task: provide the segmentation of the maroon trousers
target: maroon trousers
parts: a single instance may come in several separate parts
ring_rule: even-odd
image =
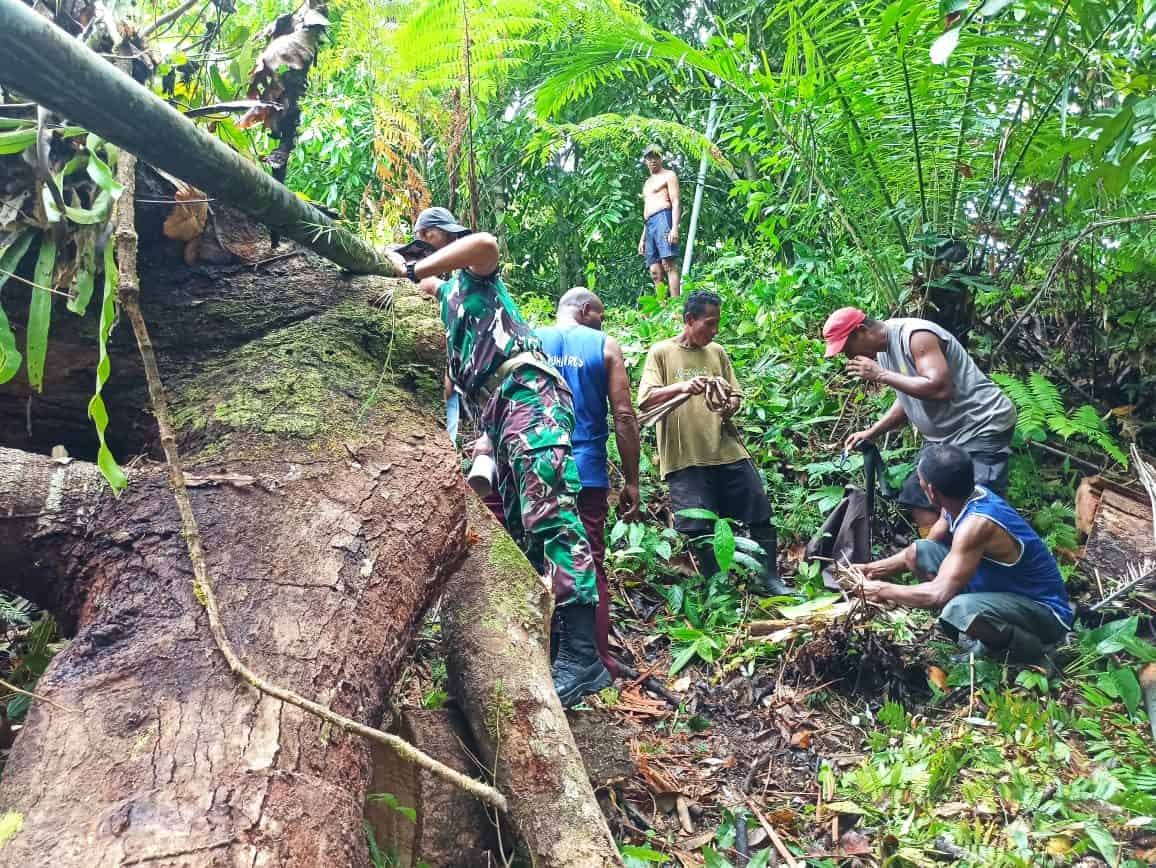
[[[595,616],[595,640],[599,655],[612,677],[618,678],[617,666],[609,651],[610,599],[610,591],[605,568],[605,526],[608,514],[608,489],[582,487],[577,498],[578,511],[592,550],[596,574],[598,598]]]

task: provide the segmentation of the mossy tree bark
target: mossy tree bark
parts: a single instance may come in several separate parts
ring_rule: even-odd
[[[53,662],[37,689],[57,705],[35,704],[11,755],[0,791],[0,811],[20,815],[23,829],[0,848],[0,865],[367,865],[363,807],[370,773],[369,747],[297,709],[263,697],[231,676],[209,637],[162,467],[135,470],[128,493],[113,499],[90,465],[4,449],[0,467],[0,543],[5,585],[52,608],[75,639]],[[405,367],[432,363],[440,327],[421,300],[399,296],[396,310],[380,312],[354,299],[281,327],[247,326],[260,336],[193,362],[187,353],[162,354],[194,487],[191,491],[230,638],[244,659],[264,675],[357,720],[378,725],[392,679],[408,651],[419,619],[464,547],[463,485],[449,444]],[[305,257],[293,263],[298,284],[347,284],[334,270]],[[155,311],[180,306],[165,290],[173,285],[145,271],[143,293]],[[200,275],[201,290],[224,311],[232,306],[230,279]],[[248,321],[270,315],[237,310]],[[242,328],[234,318],[222,330]],[[83,403],[70,410],[83,419]]]
[[[423,613],[467,550],[466,489],[438,414],[445,338],[433,306],[400,283],[346,276],[307,251],[268,261],[267,238],[223,207],[210,227],[216,249],[190,270],[178,246],[159,238],[146,211],[140,216],[142,298],[175,416],[193,499],[227,633],[242,659],[262,675],[355,719],[378,726],[390,687]],[[0,790],[0,812],[18,816],[20,831],[0,844],[0,865],[365,866],[364,805],[372,768],[369,746],[292,707],[260,695],[231,675],[209,636],[163,467],[146,462],[132,471],[128,493],[114,499],[86,459],[94,452],[85,412],[96,354],[90,317],[58,317],[51,337],[45,398],[33,397],[15,380],[0,388],[0,409],[19,409],[20,423],[0,426],[0,463],[0,585],[48,606],[73,638],[36,687],[54,705],[35,703],[11,753]],[[105,391],[114,427],[122,426],[122,456],[154,446],[144,389],[126,328],[113,340],[113,379]],[[578,835],[602,819],[577,762],[582,791],[556,804],[523,790],[508,752],[497,765],[511,788],[514,826],[532,842],[582,815]],[[569,774],[577,754],[550,684],[544,646],[514,636],[520,666],[530,657],[541,682],[517,707],[536,720]],[[481,680],[463,679],[459,698],[465,709],[487,707],[492,697]],[[499,569],[527,569],[507,537],[484,550],[508,552]],[[516,617],[544,624],[539,597],[525,597]],[[62,465],[39,453],[62,441],[78,459]],[[393,305],[383,311],[367,303],[390,287]],[[604,823],[593,846],[614,855]],[[23,330],[22,311],[9,309],[16,329]],[[533,764],[550,760],[530,744]]]
[[[551,596],[548,588],[485,507],[471,497],[468,523],[476,541],[453,580],[453,590],[443,601],[443,626],[452,694],[464,698],[463,710],[498,786],[510,799],[510,817],[537,868],[599,868],[623,864],[605,820],[599,809],[585,767],[552,684],[547,650]]]

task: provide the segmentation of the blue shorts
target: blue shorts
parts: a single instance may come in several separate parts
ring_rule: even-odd
[[[660,261],[675,258],[678,254],[678,245],[672,245],[667,238],[672,226],[672,210],[668,208],[655,213],[646,218],[645,227],[645,250],[646,264],[650,266]]]

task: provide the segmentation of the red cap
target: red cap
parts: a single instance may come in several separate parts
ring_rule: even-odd
[[[865,312],[853,307],[844,307],[833,312],[827,319],[822,330],[822,334],[827,343],[827,348],[825,354],[828,358],[836,355],[842,351],[846,341],[849,337],[867,318]]]

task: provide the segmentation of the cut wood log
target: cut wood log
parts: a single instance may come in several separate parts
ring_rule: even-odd
[[[510,795],[510,819],[538,868],[601,868],[623,864],[598,804],[551,680],[548,651],[551,592],[483,504],[470,497],[469,522],[472,544],[466,559],[449,585],[443,600],[443,625],[451,692],[459,700],[480,749],[481,759],[492,770],[499,789]]]
[[[214,197],[235,206],[266,225],[353,272],[389,274],[393,271],[372,247],[342,227],[213,136],[209,135],[151,92],[18,0],[0,0],[0,83],[71,120]]]

